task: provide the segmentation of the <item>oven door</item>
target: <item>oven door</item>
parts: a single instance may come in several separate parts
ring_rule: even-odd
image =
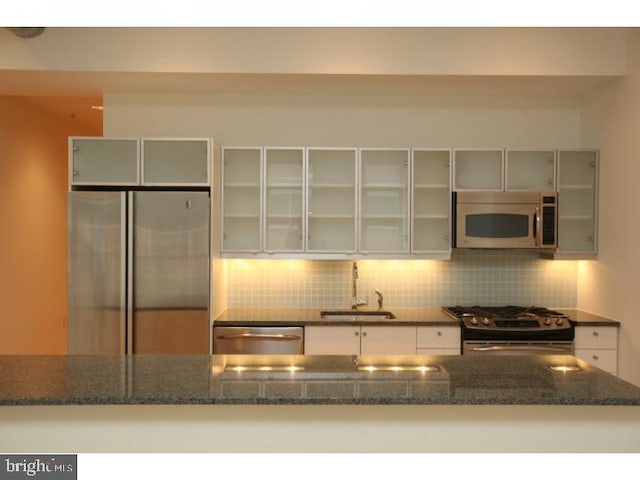
[[[529,342],[523,341],[519,342],[515,341],[463,341],[463,355],[573,355],[574,351],[574,344],[572,341],[560,342]]]
[[[539,205],[527,204],[458,204],[456,214],[456,248],[539,248],[537,230],[539,219]]]

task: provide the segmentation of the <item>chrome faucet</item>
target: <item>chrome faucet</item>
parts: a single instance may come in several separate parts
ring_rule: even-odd
[[[352,293],[351,304],[352,310],[356,310],[359,306],[363,306],[368,305],[368,301],[364,300],[358,300],[357,283],[359,276],[357,262],[353,262],[352,269]]]

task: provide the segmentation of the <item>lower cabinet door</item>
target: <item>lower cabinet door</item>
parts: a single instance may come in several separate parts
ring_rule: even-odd
[[[416,355],[416,327],[377,327],[361,326],[361,355]]]
[[[360,355],[360,326],[307,326],[305,329],[304,353],[308,355]]]
[[[416,327],[390,327],[382,326],[378,327],[362,326],[306,326],[305,331],[305,348],[304,353],[310,355],[416,355]]]

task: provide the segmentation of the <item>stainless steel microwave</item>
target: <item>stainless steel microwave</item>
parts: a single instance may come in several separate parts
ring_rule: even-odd
[[[552,249],[557,248],[557,193],[553,192],[454,192],[453,197],[455,218],[453,223],[454,233],[453,248],[488,248],[497,249],[501,248]]]

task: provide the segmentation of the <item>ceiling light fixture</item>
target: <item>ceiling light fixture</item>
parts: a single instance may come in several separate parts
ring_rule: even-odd
[[[46,27],[6,27],[6,29],[10,31],[15,35],[21,38],[26,38],[28,39],[37,37],[41,35],[45,31]]]

